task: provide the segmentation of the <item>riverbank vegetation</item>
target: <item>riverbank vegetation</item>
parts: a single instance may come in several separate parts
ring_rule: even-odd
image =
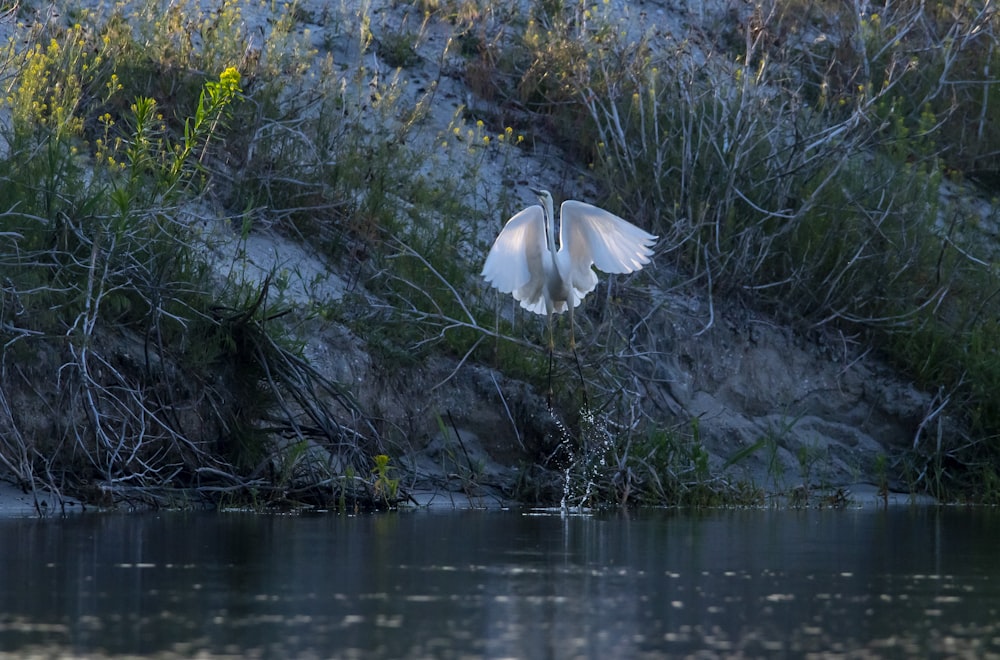
[[[519,157],[548,142],[579,163],[616,211],[661,236],[659,256],[712,296],[766,310],[802,330],[835,327],[848,341],[880,352],[936,397],[908,449],[891,455],[881,469],[914,490],[945,498],[997,499],[1000,461],[1000,286],[995,265],[1000,128],[990,121],[1000,101],[999,14],[982,2],[895,3],[856,14],[844,3],[767,2],[745,16],[721,14],[684,40],[664,38],[653,21],[627,23],[610,3],[487,3],[470,0],[412,2],[403,22],[380,21],[367,4],[312,11],[295,4],[273,8],[228,2],[208,13],[183,2],[166,12],[156,2],[43,16],[23,2],[5,17],[12,25],[0,67],[5,84],[0,135],[0,258],[3,262],[0,375],[0,462],[24,488],[46,488],[99,503],[311,504],[342,508],[395,505],[406,494],[402,432],[382,427],[347,384],[333,382],[306,359],[298,327],[308,319],[327,318],[354,330],[374,363],[390,369],[446,354],[463,364],[484,363],[541,388],[547,383],[547,353],[532,331],[502,313],[476,276],[494,227],[484,232],[469,219],[509,216],[519,204],[510,187]],[[642,309],[657,305],[659,281],[614,294],[584,327],[588,337],[585,382],[597,413],[574,412],[576,391],[556,395],[574,430],[554,435],[530,457],[549,469],[556,495],[526,469],[521,489],[578,504],[761,502],[764,486],[712,475],[694,421],[652,419],[627,398],[640,360],[606,359],[658,341]],[[319,251],[350,285],[339,299],[304,305],[290,298],[287,267],[249,278],[240,247],[222,265],[216,255],[220,226],[240,245],[264,224]],[[445,33],[434,70],[460,78],[481,101],[476,112],[460,106],[446,128],[427,128],[442,102],[439,79],[409,83],[432,30]],[[481,177],[486,160],[510,177],[498,185]],[[268,15],[264,34],[247,27],[245,11]],[[325,27],[320,47],[305,26]]]

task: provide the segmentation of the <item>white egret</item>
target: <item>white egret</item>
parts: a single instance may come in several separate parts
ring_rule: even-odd
[[[608,273],[630,273],[638,270],[648,263],[653,253],[651,249],[657,238],[614,214],[589,204],[574,200],[565,200],[560,207],[559,250],[555,244],[555,222],[552,196],[547,190],[534,190],[542,205],[530,206],[510,218],[496,239],[486,259],[482,272],[484,279],[499,291],[512,294],[522,307],[534,313],[547,315],[549,331],[550,365],[554,344],[552,324],[554,314],[569,311],[571,334],[570,344],[575,353],[575,335],[573,325],[573,311],[596,286],[598,279],[593,267]]]

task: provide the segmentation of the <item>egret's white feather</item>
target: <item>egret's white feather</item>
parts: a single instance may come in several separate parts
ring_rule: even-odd
[[[541,206],[533,205],[519,212],[506,223],[490,251],[482,271],[483,278],[501,292],[510,293],[528,310],[538,314],[546,314],[543,288],[545,283],[543,258],[547,258],[548,249],[545,231],[545,216]]]
[[[606,273],[630,273],[640,269],[648,262],[653,254],[651,248],[657,237],[642,230],[614,214],[589,204],[573,200],[566,200],[560,208],[560,251],[565,250],[569,252],[576,272],[584,268],[590,270],[591,265]]]
[[[541,207],[536,205],[527,208],[510,218],[496,239],[486,259],[482,272],[482,277],[501,292],[510,293],[528,283],[532,276],[532,270],[540,267],[542,256],[547,249],[544,231],[544,215]]]

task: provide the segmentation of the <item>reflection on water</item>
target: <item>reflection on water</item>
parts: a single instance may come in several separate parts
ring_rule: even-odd
[[[416,512],[362,516],[266,516],[246,514],[156,514],[0,521],[0,649],[11,656],[100,655],[362,657],[552,657],[653,657],[697,653],[704,657],[820,654],[889,657],[933,654],[981,657],[1000,652],[1000,515],[992,512],[924,509],[881,511],[785,511],[667,512],[589,517],[507,512]]]

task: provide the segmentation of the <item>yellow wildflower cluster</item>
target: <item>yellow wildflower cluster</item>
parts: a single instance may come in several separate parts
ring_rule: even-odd
[[[95,140],[95,159],[97,164],[106,166],[113,169],[124,169],[124,164],[116,159],[116,155],[121,147],[121,137],[112,138],[111,133],[116,123],[110,113],[105,113],[97,118],[103,129],[103,136]]]
[[[492,144],[512,144],[519,145],[524,142],[524,136],[519,134],[514,138],[514,128],[507,126],[504,131],[494,136],[486,132],[483,120],[477,120],[474,128],[463,129],[458,126],[453,126],[451,130],[453,136],[456,140],[467,143],[470,148],[479,145],[487,148]],[[441,145],[443,149],[448,149],[448,140],[442,140]]]
[[[242,91],[240,87],[241,75],[235,67],[229,65],[220,75],[220,79],[219,83],[222,90],[224,90],[224,97],[231,98]]]
[[[82,38],[78,38],[71,29],[65,43],[52,39],[46,47],[38,44],[24,54],[24,65],[20,70],[16,84],[6,99],[11,109],[15,128],[30,130],[34,127],[41,127],[54,131],[57,136],[79,135],[82,131],[84,121],[75,115],[82,95],[81,74],[91,71],[90,55]]]

